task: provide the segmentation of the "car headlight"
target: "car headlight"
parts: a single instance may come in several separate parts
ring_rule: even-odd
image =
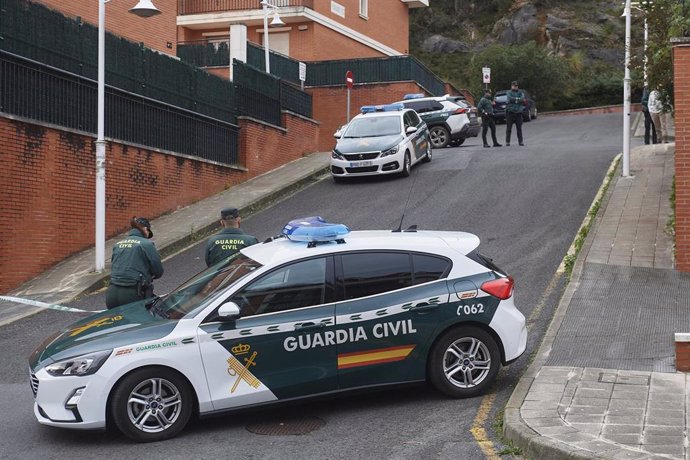
[[[82,376],[94,374],[105,362],[112,352],[112,350],[106,350],[100,352],[88,354],[68,359],[48,365],[44,368],[51,376]]]
[[[344,159],[344,158],[336,149],[332,150],[332,154],[331,155],[333,159],[345,160]]]
[[[383,157],[396,154],[399,150],[399,145],[397,145],[389,149],[382,151],[381,156],[382,157]]]

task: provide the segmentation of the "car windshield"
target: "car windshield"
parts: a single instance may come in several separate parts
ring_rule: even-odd
[[[396,114],[397,115],[366,118],[353,119],[342,137],[349,138],[374,137],[396,135],[401,133],[401,125],[400,116]]]
[[[221,262],[212,266],[193,277],[174,290],[155,301],[151,308],[166,318],[175,319],[180,319],[198,307],[211,301],[228,287],[261,266],[258,262],[244,255],[240,251]]]

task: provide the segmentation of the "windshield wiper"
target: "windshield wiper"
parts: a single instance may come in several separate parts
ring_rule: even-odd
[[[163,298],[163,296],[155,296],[152,300],[145,304],[148,311],[154,316],[159,316],[163,318],[167,319],[169,318],[169,314],[161,309],[160,306],[161,301]]]

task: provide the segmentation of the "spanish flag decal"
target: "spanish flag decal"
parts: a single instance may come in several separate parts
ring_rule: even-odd
[[[338,369],[343,369],[392,362],[404,360],[412,351],[416,345],[405,345],[405,346],[382,348],[373,350],[356,352],[344,353],[338,355]]]

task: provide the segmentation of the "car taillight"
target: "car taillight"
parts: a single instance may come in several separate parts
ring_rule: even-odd
[[[467,112],[467,109],[463,108],[459,108],[455,110],[454,114],[463,114]]]
[[[485,282],[481,286],[481,290],[502,300],[509,299],[512,295],[514,286],[514,282],[513,277],[509,276],[507,277]]]

